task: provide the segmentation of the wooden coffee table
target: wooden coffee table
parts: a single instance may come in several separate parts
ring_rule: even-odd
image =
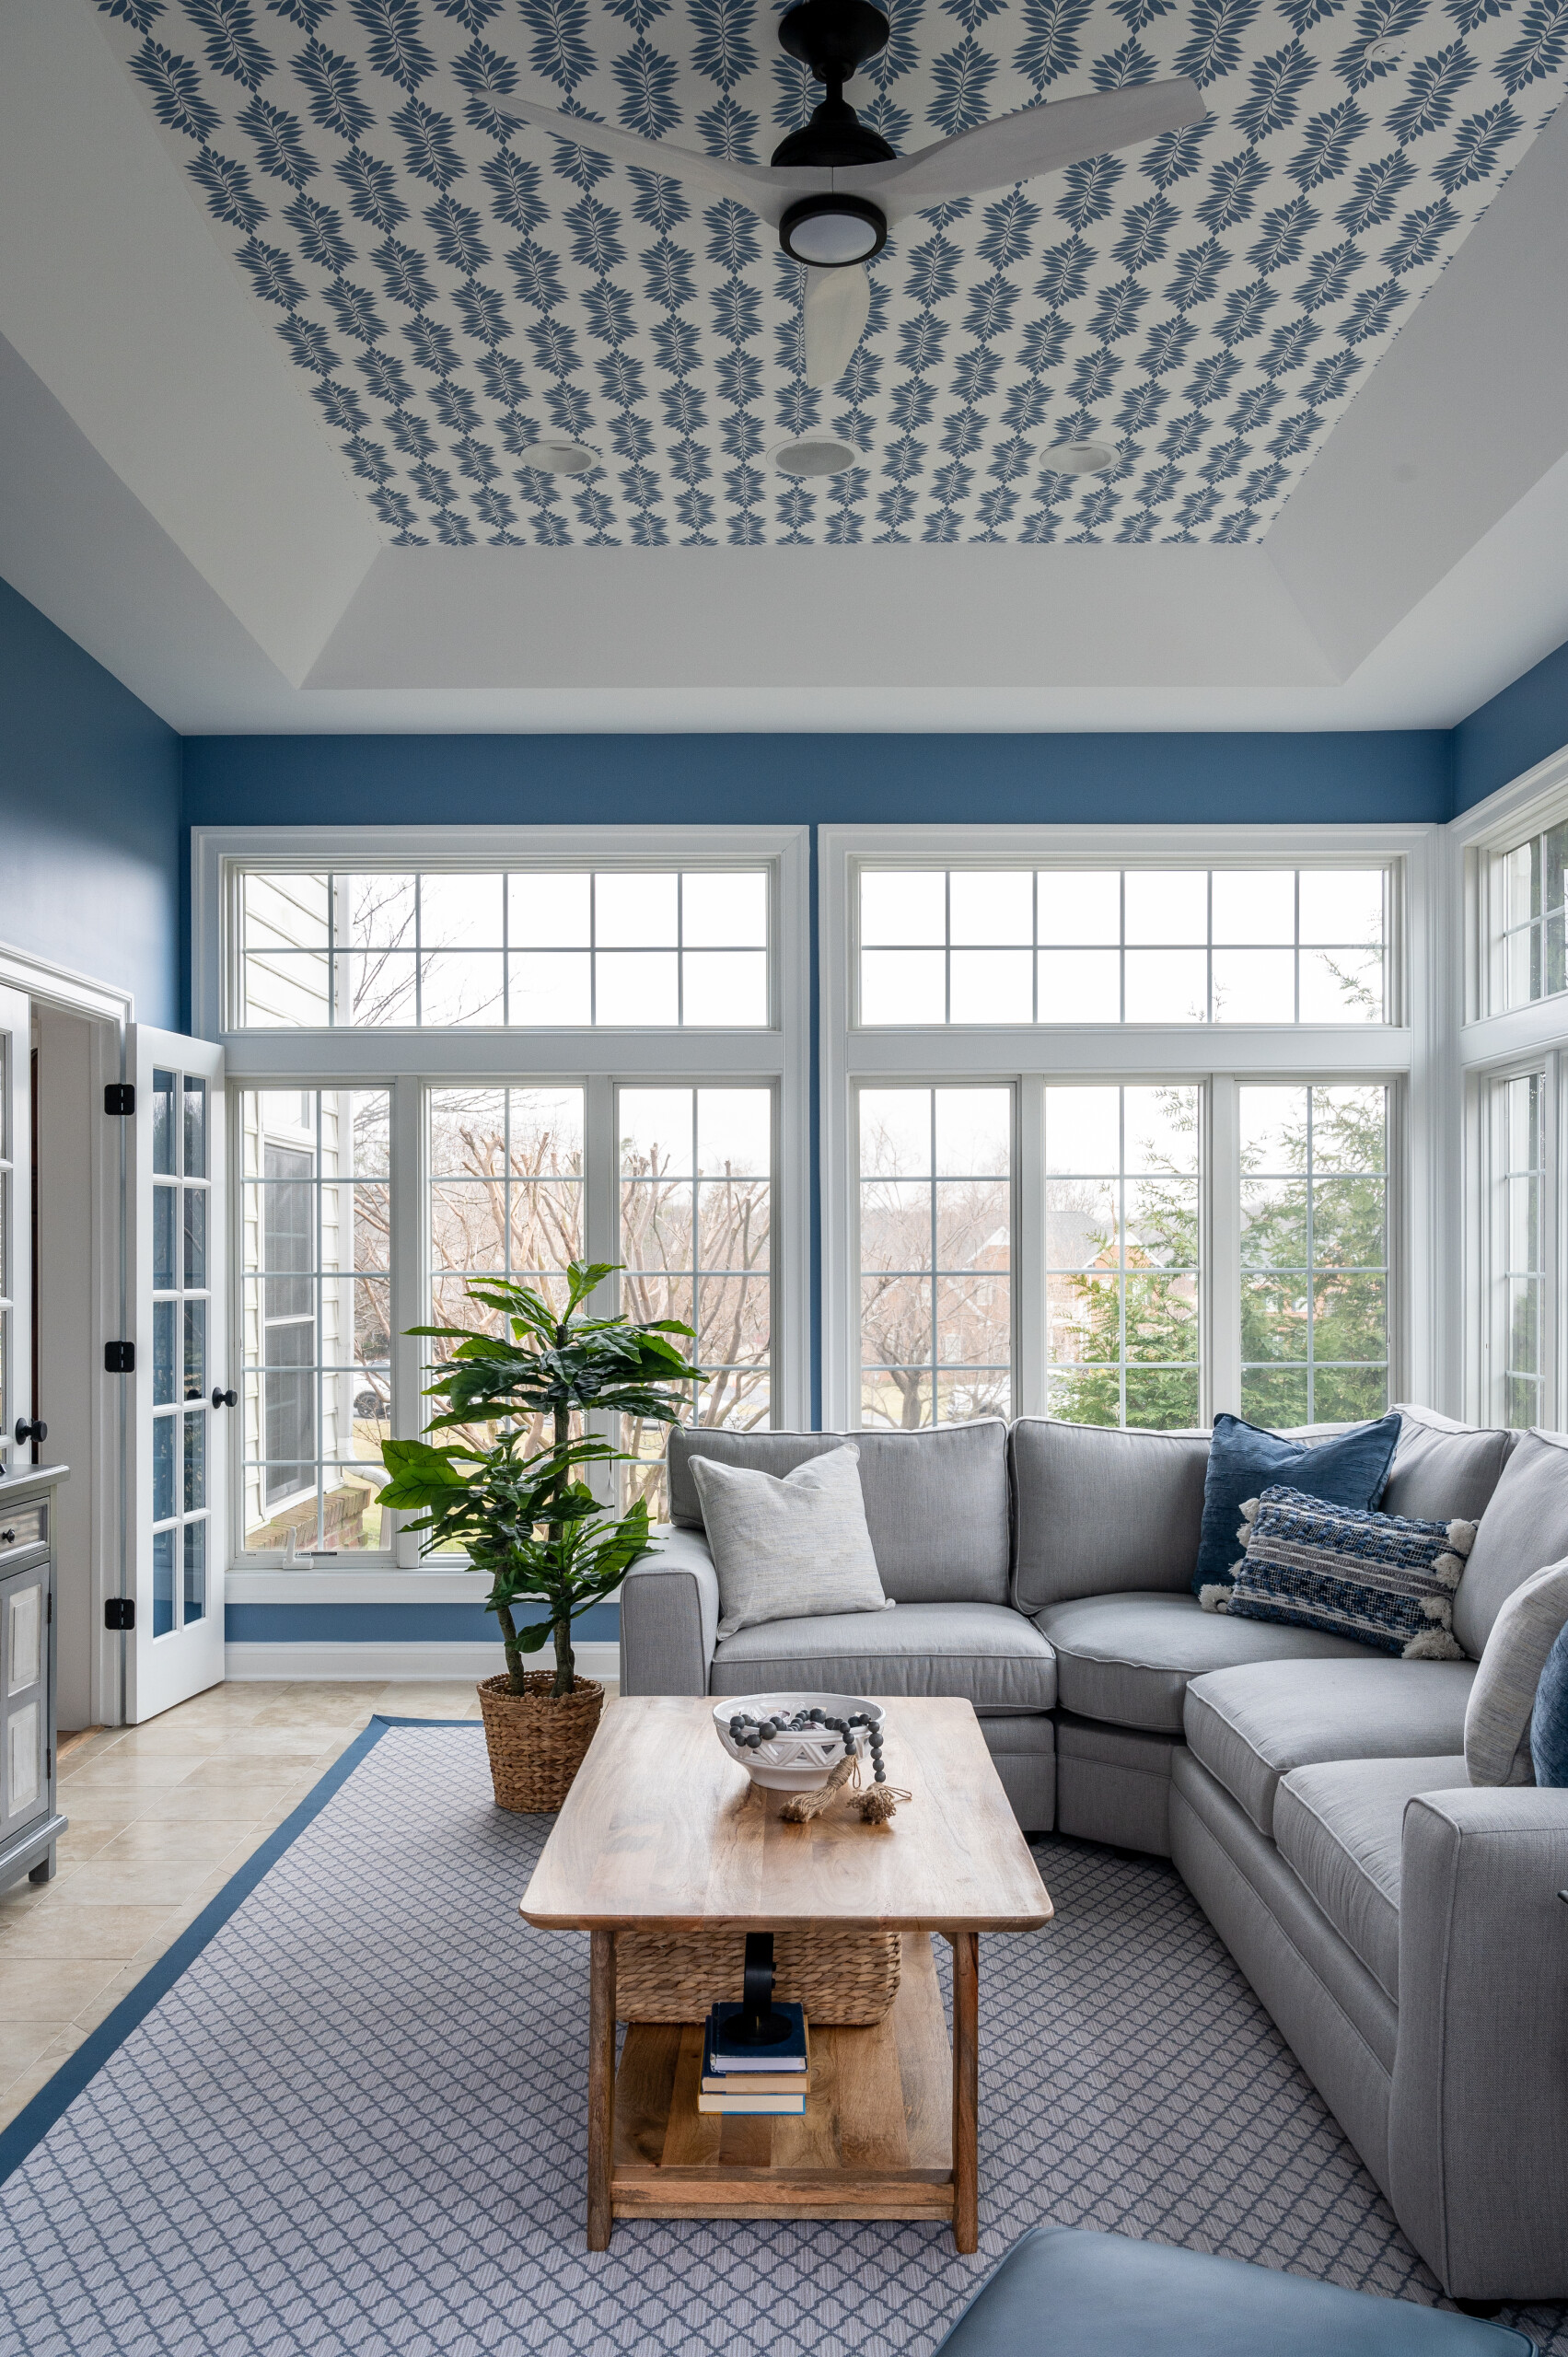
[[[887,1826],[866,1827],[844,1806],[801,1827],[781,1821],[782,1794],[763,1794],[719,1746],[706,1698],[634,1697],[610,1701],[520,1904],[529,1924],[590,1932],[587,2247],[607,2248],[615,2217],[950,2219],[960,2252],[978,2247],[978,1934],[1035,1931],[1051,1920],[1052,1907],[995,1772],[971,1705],[953,1699],[887,1701],[887,1776],[915,1796]],[[875,2028],[813,2027],[811,2086],[804,2119],[710,2118],[696,2111],[702,2025],[629,2025],[616,2073],[616,1934],[621,1931],[771,1931],[807,1927],[902,1933],[902,1980],[893,2012]],[[949,2046],[929,1934],[948,1939],[954,1956],[954,2038]]]

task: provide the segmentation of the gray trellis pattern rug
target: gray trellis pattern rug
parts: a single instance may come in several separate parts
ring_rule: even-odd
[[[524,1927],[516,1905],[548,1826],[495,1810],[477,1726],[395,1724],[374,1729],[349,1773],[113,2050],[0,2189],[0,2349],[38,2357],[470,2357],[470,2352],[795,2351],[923,2357],[1017,2233],[1045,2219],[1211,2249],[1420,2302],[1436,2298],[1434,2283],[1181,1884],[1165,1865],[1050,1839],[1037,1852],[1059,1913],[1044,1934],[981,1942],[981,2236],[976,2258],[956,2257],[947,2230],[922,2224],[620,2223],[610,2253],[589,2257],[583,2237],[587,1939]],[[1551,2352],[1568,2352],[1564,2311],[1535,2308],[1512,2316]]]

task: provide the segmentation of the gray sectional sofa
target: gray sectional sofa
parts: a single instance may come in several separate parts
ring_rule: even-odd
[[[1030,1419],[904,1434],[675,1433],[668,1450],[672,1525],[621,1589],[621,1690],[743,1695],[777,1687],[970,1698],[1020,1823],[1171,1857],[1448,2292],[1464,2299],[1568,2297],[1568,1792],[1470,1786],[1463,1757],[1465,1710],[1474,1668],[1503,1601],[1531,1573],[1568,1554],[1568,1441],[1468,1428],[1407,1407],[1383,1510],[1479,1526],[1454,1610],[1465,1662],[1393,1660],[1329,1636],[1202,1612],[1191,1592],[1208,1448],[1207,1435],[1111,1432]],[[847,1437],[856,1440],[870,1535],[893,1612],[778,1620],[717,1643],[718,1590],[689,1465],[694,1452],[781,1474]]]

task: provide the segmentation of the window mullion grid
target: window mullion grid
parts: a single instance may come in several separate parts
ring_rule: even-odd
[[[1239,1143],[1239,1086],[1234,1076],[1211,1075],[1204,1087],[1206,1147],[1202,1162],[1200,1234],[1207,1260],[1207,1271],[1199,1275],[1203,1307],[1199,1341],[1204,1361],[1200,1409],[1211,1422],[1215,1412],[1242,1413],[1240,1147]]]
[[[324,1147],[324,1088],[315,1092],[314,1169],[311,1179],[312,1242],[312,1292],[314,1313],[313,1359],[316,1523],[315,1549],[319,1550],[324,1538],[323,1461],[325,1453],[324,1399],[325,1339],[323,1187],[321,1175]]]
[[[603,1075],[592,1075],[585,1082],[583,1237],[585,1257],[589,1262],[616,1263],[621,1260],[619,1214],[621,1181],[616,1114],[617,1081]],[[587,1482],[608,1510],[616,1503],[621,1469],[612,1463],[586,1469]],[[618,1415],[593,1410],[584,1418],[584,1431],[618,1447],[621,1444]],[[610,1315],[620,1308],[620,1277],[610,1277],[597,1290],[596,1314]]]
[[[1040,1074],[1024,1074],[1015,1086],[1013,1221],[1014,1272],[1011,1289],[1016,1415],[1045,1415],[1048,1411],[1048,1319],[1044,1133],[1045,1078]]]
[[[427,1089],[412,1076],[389,1083],[390,1181],[389,1236],[392,1376],[391,1432],[401,1439],[420,1438],[423,1414],[423,1342],[408,1329],[432,1321],[433,1290],[431,1229],[432,1210],[427,1146]],[[399,1568],[413,1568],[420,1562],[419,1536],[404,1528],[401,1515],[393,1513],[389,1536],[394,1559]]]
[[[929,1114],[931,1155],[930,1223],[930,1313],[928,1324],[931,1394],[930,1422],[934,1428],[938,1422],[937,1367],[938,1360],[937,1306],[938,1288],[938,1178],[936,1108],[937,1091],[934,1086],[929,1092]]]
[[[1127,1333],[1126,1312],[1127,1290],[1126,1212],[1126,1088],[1118,1087],[1118,1169],[1115,1180],[1117,1211],[1118,1255],[1119,1407],[1121,1428],[1127,1427]]]
[[[1316,1242],[1315,1238],[1316,1087],[1307,1086],[1307,1124],[1306,1232],[1307,1352],[1307,1422],[1316,1422],[1315,1341],[1316,1313]]]
[[[694,1364],[702,1365],[702,1320],[699,1315],[700,1286],[703,1263],[699,1140],[699,1090],[694,1085],[691,1091],[691,1261],[692,1343],[691,1355]],[[694,1427],[701,1419],[701,1385],[694,1382],[691,1387],[691,1422]]]

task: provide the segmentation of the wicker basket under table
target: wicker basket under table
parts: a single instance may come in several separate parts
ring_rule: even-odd
[[[621,1931],[615,1941],[616,2018],[630,2023],[702,2022],[713,2003],[742,1999],[744,1933]],[[900,1986],[900,1951],[898,1933],[778,1931],[774,1935],[775,1998],[801,2004],[808,2024],[841,2026],[879,2025],[892,2009]]]

